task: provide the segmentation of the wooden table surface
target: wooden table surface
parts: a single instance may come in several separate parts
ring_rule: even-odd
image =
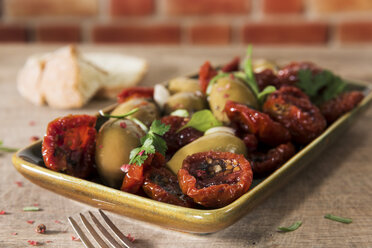
[[[129,233],[133,236],[140,247],[301,247],[372,247],[372,108],[369,108],[335,144],[324,152],[283,188],[274,194],[242,219],[227,229],[210,235],[196,235],[172,231],[109,213],[109,215],[125,234]],[[71,235],[76,236],[66,220],[67,216],[78,216],[78,212],[96,211],[95,209],[55,194],[32,184],[21,176],[13,167],[11,161],[11,154],[0,154],[0,211],[4,210],[8,214],[0,215],[0,247],[26,247],[28,239],[43,242],[43,247],[83,247],[81,242],[71,240]],[[34,106],[19,96],[16,87],[16,74],[28,56],[34,53],[51,51],[58,46],[1,45],[0,50],[0,137],[7,146],[22,147],[27,145],[31,136],[43,136],[47,123],[56,117],[72,113],[94,113],[100,108],[109,105],[110,101],[93,101],[84,108],[77,110],[60,110]],[[244,54],[244,47],[203,47],[197,48],[181,47],[91,46],[82,46],[82,51],[107,51],[140,56],[149,60],[149,72],[143,83],[149,85],[192,71],[196,71],[201,63],[207,59],[215,64],[227,61],[234,55]],[[254,58],[262,57],[284,62],[295,60],[303,60],[312,61],[335,71],[343,76],[372,81],[372,49],[363,48],[341,49],[271,47],[254,49]],[[322,217],[327,213],[353,218],[353,224],[343,224],[327,220]],[[277,233],[276,227],[289,225],[298,220],[303,221],[303,225],[295,232],[287,233]],[[38,212],[23,212],[21,208],[38,203],[42,211]],[[46,224],[48,232],[44,235],[35,233],[34,228],[41,223]],[[34,224],[29,224],[26,220],[35,220]],[[18,181],[23,183],[22,187],[17,186]]]

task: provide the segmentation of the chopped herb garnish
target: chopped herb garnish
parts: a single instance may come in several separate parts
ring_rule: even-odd
[[[302,221],[298,221],[296,222],[290,226],[288,227],[278,227],[278,230],[284,232],[289,232],[297,230],[302,224]]]
[[[135,113],[139,110],[139,108],[135,108],[130,111],[124,114],[120,115],[111,115],[103,112],[103,110],[99,110],[99,114],[104,117],[111,118],[116,118],[120,119],[130,116]]]
[[[0,140],[0,151],[7,152],[16,152],[19,150],[16,148],[12,148],[3,146],[3,141]]]
[[[25,207],[24,206],[23,211],[40,211],[42,210],[38,207],[32,206],[28,206],[30,207]]]
[[[170,128],[170,125],[165,125],[159,120],[154,120],[147,134],[140,139],[141,143],[141,147],[137,147],[130,152],[130,164],[135,164],[139,166],[143,164],[150,154],[154,154],[156,151],[164,155],[166,151],[167,147],[166,143],[160,136],[164,135]]]
[[[185,109],[179,109],[174,111],[169,115],[173,116],[188,117],[189,117],[189,114],[187,110]]]
[[[339,222],[343,223],[348,224],[352,223],[352,219],[348,218],[345,218],[337,216],[330,214],[326,214],[324,217],[324,218]]]
[[[178,131],[180,131],[188,127],[191,127],[198,130],[199,131],[204,132],[210,128],[219,126],[223,126],[221,122],[217,120],[210,110],[204,109],[206,110],[201,110],[194,113],[191,118],[187,124],[180,128]]]
[[[313,102],[318,104],[324,101],[330,100],[340,94],[345,88],[346,84],[340,77],[335,75],[330,71],[324,70],[314,75],[311,70],[307,69],[305,70],[299,70],[297,76],[298,74],[299,81],[296,85],[300,88],[310,97]]]

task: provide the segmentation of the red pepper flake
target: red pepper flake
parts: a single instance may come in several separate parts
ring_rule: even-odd
[[[98,148],[101,149],[103,148],[103,145],[99,145]]]
[[[36,142],[36,141],[40,139],[38,136],[31,136],[30,139],[30,143]]]
[[[34,203],[34,204],[32,205],[36,207],[40,205],[38,203]]]
[[[73,236],[71,236],[72,241],[80,241],[80,238]]]
[[[0,215],[5,215],[6,213],[3,209],[1,212],[0,210]]]
[[[34,246],[38,246],[42,244],[43,243],[41,243],[37,241],[30,240],[26,241],[31,245]]]
[[[230,95],[226,93],[224,94],[224,98],[228,98]]]
[[[230,77],[233,81],[235,78],[234,74],[230,74]]]
[[[124,171],[122,172],[127,173],[129,169],[131,166],[130,164],[124,164],[120,167],[121,171]]]
[[[13,232],[13,233],[10,234],[12,235],[18,235],[18,233],[17,232]]]
[[[27,220],[26,222],[29,224],[32,224],[36,221],[32,220]]]
[[[29,126],[35,126],[36,124],[36,122],[34,121],[30,121],[29,124]]]
[[[224,91],[224,88],[223,87],[219,87],[218,86],[217,91],[220,92]]]
[[[229,82],[227,85],[226,83],[225,89],[230,89],[231,85]]]
[[[124,122],[121,122],[120,125],[121,128],[126,128],[127,126],[128,125]]]
[[[23,187],[23,182],[19,181],[16,181],[15,184],[17,184],[18,187]]]
[[[52,243],[54,242],[50,240],[46,240],[48,241],[45,241],[45,243]]]
[[[144,151],[143,149],[140,153],[139,151],[139,156],[142,156],[144,152]]]
[[[132,236],[131,236],[130,232],[128,235],[125,236],[130,240],[128,241],[134,242],[135,240],[136,239]]]
[[[63,224],[61,221],[57,220],[53,221],[58,224]]]

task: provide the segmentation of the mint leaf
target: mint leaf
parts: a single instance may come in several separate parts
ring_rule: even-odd
[[[222,123],[216,119],[210,110],[204,109],[206,110],[201,110],[194,113],[188,123],[178,130],[178,132],[188,127],[191,127],[198,130],[202,132],[204,132],[210,128],[218,126],[222,126]]]

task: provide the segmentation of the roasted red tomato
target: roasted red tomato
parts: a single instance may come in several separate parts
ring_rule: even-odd
[[[226,73],[228,72],[232,72],[237,71],[239,70],[240,60],[240,58],[239,57],[235,57],[234,59],[227,64],[222,67],[221,70]]]
[[[270,85],[275,86],[277,89],[281,87],[282,85],[282,84],[279,79],[274,73],[273,70],[270,69],[266,69],[262,71],[254,74],[258,86],[261,92],[265,87],[266,87]]]
[[[95,126],[97,118],[95,116],[83,115],[69,115],[69,116],[58,118],[48,124],[47,130],[42,145],[42,152],[45,166],[55,171],[62,171],[67,173],[67,174],[82,178],[88,177],[94,169],[95,147],[96,131]]]
[[[322,69],[321,69],[312,63],[310,62],[292,62],[278,71],[278,77],[282,85],[293,85],[298,82],[298,71],[301,70],[311,70],[313,75],[314,75],[322,71]]]
[[[279,122],[289,130],[294,141],[299,144],[307,144],[321,134],[326,127],[326,121],[318,108],[312,104],[308,96],[299,89],[299,88],[291,86],[282,86],[280,89],[269,95],[263,106],[263,111],[271,116],[275,120]]]
[[[229,119],[233,122],[238,124],[243,131],[256,135],[257,139],[262,142],[269,145],[274,146],[280,144],[285,143],[291,140],[291,136],[288,130],[279,123],[272,120],[268,115],[255,110],[243,104],[238,103],[230,101],[228,101],[225,106],[225,111]]]
[[[265,153],[261,152],[257,152],[249,153],[247,158],[251,164],[254,177],[260,177],[265,176],[269,174],[274,171],[286,162],[290,158],[295,154],[295,147],[290,143],[285,143],[287,144],[282,144],[276,147],[269,150]]]
[[[153,98],[154,90],[153,88],[145,87],[133,87],[125,89],[117,96],[117,98],[118,102],[121,103],[133,98]]]
[[[181,189],[184,194],[190,197],[197,203],[207,207],[222,207],[227,205],[247,192],[252,182],[252,172],[250,164],[244,157],[243,155],[226,152],[216,152],[210,151],[193,154],[187,157],[183,162],[182,168],[178,171],[178,178]]]
[[[161,118],[161,122],[167,125],[170,125],[170,130],[166,133],[165,133],[163,137],[167,144],[167,154],[170,155],[174,154],[178,150],[182,147],[202,136],[203,136],[203,132],[201,132],[193,128],[189,127],[184,129],[179,132],[177,132],[180,128],[184,126],[189,120],[189,118],[187,118],[176,116],[165,116]]]
[[[350,111],[351,110],[361,102],[364,97],[363,93],[362,93],[358,91],[350,91],[352,92],[347,92],[340,95],[335,98],[328,101],[324,103],[320,106],[320,110],[321,112],[324,116],[329,124],[333,122],[345,113]]]
[[[172,204],[187,207],[191,207],[193,202],[192,199],[184,195],[181,190],[176,176],[174,174],[164,167],[159,168],[152,168],[148,170],[145,174],[145,178],[144,183],[142,187],[144,191],[147,195],[153,199],[158,201]]]
[[[206,90],[208,86],[209,82],[213,77],[217,75],[217,71],[212,67],[209,61],[206,61],[201,67],[199,73],[199,80],[200,88],[203,93],[206,93]]]
[[[134,164],[130,165],[129,169],[124,178],[122,183],[121,190],[126,192],[133,193],[133,194],[137,193],[143,184],[145,179],[144,174],[146,171],[153,167],[159,168],[165,164],[165,159],[163,155],[157,152],[154,154],[150,154],[143,164],[139,166],[139,165]]]

